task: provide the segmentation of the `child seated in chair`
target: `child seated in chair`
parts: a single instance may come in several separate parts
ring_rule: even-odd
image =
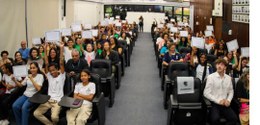
[[[83,70],[80,74],[80,78],[81,82],[77,83],[75,87],[74,94],[74,98],[78,99],[83,100],[83,105],[82,103],[81,107],[75,109],[73,108],[67,111],[67,116],[68,125],[85,125],[92,111],[92,100],[95,94],[96,90],[95,84],[93,82],[89,82],[90,76],[90,72],[87,70]]]

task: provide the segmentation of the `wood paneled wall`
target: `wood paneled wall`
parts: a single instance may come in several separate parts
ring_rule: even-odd
[[[191,5],[194,5],[194,32],[204,31],[207,25],[211,24],[210,23],[210,18],[212,18],[212,25],[214,25],[216,39],[219,40],[223,39],[226,42],[231,41],[229,40],[237,39],[240,47],[248,47],[249,45],[249,24],[242,23],[232,22],[232,0],[223,0],[223,17],[212,17],[212,11],[214,8],[214,0],[191,0]],[[228,30],[232,30],[232,35],[228,35]],[[197,26],[196,22],[200,23]]]

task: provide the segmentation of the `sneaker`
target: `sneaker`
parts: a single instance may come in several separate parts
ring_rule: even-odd
[[[6,119],[7,120],[3,120],[2,125],[9,125],[10,122]]]

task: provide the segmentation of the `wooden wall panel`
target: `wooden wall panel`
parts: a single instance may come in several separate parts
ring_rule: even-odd
[[[223,17],[212,17],[212,11],[214,8],[214,0],[191,0],[191,5],[194,5],[194,33],[205,30],[206,26],[210,24],[210,18],[212,18],[212,24],[214,25],[215,31],[215,35],[218,41],[222,39],[227,42],[229,41],[237,38],[240,47],[248,47],[249,45],[249,24],[242,23],[232,22],[232,0],[223,0]],[[232,31],[232,35],[228,35],[228,30],[231,29]],[[196,22],[199,22],[199,25],[196,25]]]

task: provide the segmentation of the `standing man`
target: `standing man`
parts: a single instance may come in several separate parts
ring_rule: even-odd
[[[21,47],[18,51],[22,54],[22,59],[26,60],[27,61],[29,57],[29,54],[30,50],[31,49],[27,48],[27,43],[24,39],[22,42],[21,40]]]
[[[206,85],[204,91],[204,96],[211,101],[212,106],[210,118],[211,118],[211,124],[214,125],[219,125],[220,114],[223,114],[224,116],[230,124],[231,125],[236,125],[238,119],[236,115],[232,109],[231,110],[230,104],[234,94],[232,82],[231,78],[229,75],[225,74],[227,63],[224,59],[217,59],[215,63],[216,63],[216,65],[217,71],[214,73],[208,76],[207,79]]]
[[[144,23],[143,22],[144,20],[142,16],[139,17],[139,22],[140,32],[143,32],[143,27]]]

